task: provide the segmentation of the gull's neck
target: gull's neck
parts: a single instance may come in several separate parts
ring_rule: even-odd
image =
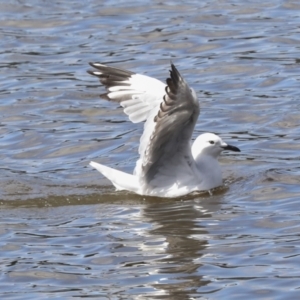
[[[219,164],[218,159],[210,155],[201,152],[197,154],[193,153],[193,157],[195,161],[198,170],[201,175],[203,182],[200,184],[203,185],[203,189],[208,190],[218,186],[222,185],[222,177],[221,168]]]

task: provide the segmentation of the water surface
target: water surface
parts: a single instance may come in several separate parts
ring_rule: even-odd
[[[300,295],[299,246],[299,149],[300,124],[299,101],[299,33],[300,5],[295,1],[226,1],[216,0],[176,2],[144,1],[50,1],[0,1],[1,68],[0,111],[0,156],[1,160],[0,199],[1,299],[61,298],[134,299],[241,299],[241,295],[256,299],[295,299]],[[211,195],[206,193],[175,199],[146,198],[123,192],[116,193],[108,181],[87,165],[91,159],[130,172],[134,168],[142,125],[132,124],[116,104],[98,99],[104,91],[95,78],[85,73],[90,61],[97,61],[166,80],[171,59],[199,96],[202,111],[194,135],[208,131],[218,134],[229,143],[240,147],[241,153],[224,153],[221,159],[225,184]]]

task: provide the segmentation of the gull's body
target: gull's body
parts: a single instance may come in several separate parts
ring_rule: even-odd
[[[139,153],[140,157],[136,164],[133,174],[128,174],[94,162],[89,163],[110,180],[117,190],[127,190],[142,195],[147,195],[163,197],[178,197],[196,191],[208,190],[222,185],[222,178],[221,169],[217,158],[223,150],[241,151],[237,148],[226,144],[216,134],[208,133],[200,135],[191,146],[191,137],[200,112],[199,103],[195,91],[190,88],[173,64],[171,65],[170,78],[166,79],[166,84],[154,78],[111,67],[98,63],[90,63],[96,70],[87,71],[91,74],[98,77],[103,85],[107,87],[107,93],[100,96],[106,99],[120,103],[130,120],[134,123],[145,121],[143,134],[140,140]]]

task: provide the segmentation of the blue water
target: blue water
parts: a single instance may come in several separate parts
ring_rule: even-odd
[[[299,34],[300,4],[295,1],[227,1],[215,0],[179,2],[141,1],[62,1],[57,2],[37,1],[0,1],[1,86],[0,91],[0,154],[1,164],[0,193],[0,287],[0,299],[94,298],[99,299],[235,299],[296,299],[300,296],[299,245],[299,176],[300,172],[299,153],[300,120],[299,105]],[[130,123],[118,105],[99,99],[104,90],[96,79],[86,73],[90,61],[97,61],[166,80],[171,59],[188,82],[197,92],[201,106],[201,114],[194,135],[207,131],[217,133],[225,140],[241,149],[241,153],[224,153],[221,160],[225,185],[211,195],[207,193],[174,200],[142,197],[123,192],[116,193],[110,183],[87,165],[91,159],[128,172],[134,168],[142,125]]]

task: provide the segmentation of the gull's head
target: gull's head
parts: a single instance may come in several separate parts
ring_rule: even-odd
[[[223,141],[220,137],[212,133],[206,133],[199,135],[194,142],[192,146],[192,154],[195,160],[199,155],[204,155],[211,156],[215,158],[218,158],[222,151],[227,150],[231,151],[240,152],[240,149],[234,146],[230,145],[229,145]]]

